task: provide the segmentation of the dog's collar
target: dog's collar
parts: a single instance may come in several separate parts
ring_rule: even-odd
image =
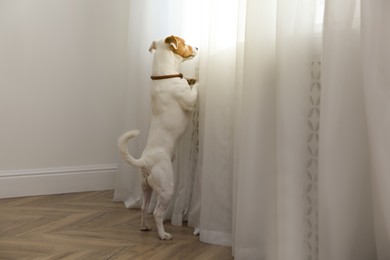
[[[183,78],[183,74],[181,73],[177,74],[168,75],[156,76],[151,76],[151,79],[154,80],[160,80],[165,79],[174,78],[178,77]]]

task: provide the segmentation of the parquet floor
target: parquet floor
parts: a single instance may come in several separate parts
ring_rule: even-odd
[[[112,202],[113,191],[104,191],[102,192],[91,192],[7,199],[0,200],[0,259],[41,259],[45,260],[70,259],[172,259],[231,259],[231,249],[227,247],[210,245],[200,242],[197,237],[192,235],[192,227],[175,227],[166,222],[165,229],[173,234],[173,241],[159,241],[154,225],[151,232],[139,232],[140,211],[126,209],[122,203],[116,203]]]

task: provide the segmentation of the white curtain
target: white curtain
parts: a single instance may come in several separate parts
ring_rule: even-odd
[[[191,125],[182,139],[175,164],[176,174],[176,195],[173,199],[168,216],[176,226],[186,220],[200,232],[200,241],[231,246],[236,259],[301,260],[305,259],[337,260],[390,260],[390,162],[390,81],[389,77],[390,45],[390,4],[383,0],[365,1],[361,7],[358,0],[168,0],[164,1],[130,0],[127,114],[123,130],[139,128],[142,134],[128,145],[133,155],[139,155],[143,148],[150,120],[149,81],[152,56],[147,51],[151,41],[172,34],[179,35],[200,48],[200,58],[182,67],[185,75],[198,77],[200,85],[199,102]],[[137,169],[121,163],[114,200],[124,200],[127,207],[139,207],[141,199]]]
[[[319,183],[320,229],[320,256],[324,259],[376,259],[370,180],[370,170],[366,120],[363,90],[363,78],[361,66],[362,61],[360,36],[360,12],[359,1],[327,1],[327,5],[324,29],[324,50],[322,67],[323,89],[322,94],[320,140],[320,179]]]
[[[319,183],[320,259],[390,259],[390,192],[390,165],[388,159],[390,155],[390,109],[390,84],[389,77],[390,39],[388,14],[390,7],[389,1],[362,1],[362,7],[359,0],[340,1],[336,0],[327,0],[324,30],[323,70],[320,140],[320,179]]]
[[[371,165],[371,175],[374,216],[376,250],[377,248],[378,259],[390,259],[390,159],[390,72],[390,16],[388,15],[390,11],[390,2],[385,0],[372,3],[366,1],[362,1],[362,43],[363,49],[362,53],[363,67],[363,81],[366,110],[368,126],[369,146]]]

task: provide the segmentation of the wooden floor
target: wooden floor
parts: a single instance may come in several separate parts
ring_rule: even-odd
[[[113,191],[105,191],[103,192],[93,192],[31,197],[0,200],[0,259],[94,259],[210,259],[231,259],[231,249],[227,247],[210,245],[200,242],[198,238],[192,234],[193,229],[189,227],[175,227],[166,222],[165,226],[167,231],[173,234],[173,241],[159,241],[154,225],[152,231],[146,232],[139,231],[140,211],[126,209],[122,203],[116,203],[112,202]]]

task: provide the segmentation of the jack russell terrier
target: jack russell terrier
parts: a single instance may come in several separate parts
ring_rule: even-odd
[[[150,52],[155,51],[153,63],[152,74],[153,85],[151,91],[152,117],[147,142],[140,159],[136,159],[131,156],[128,151],[127,144],[128,140],[139,135],[139,130],[134,130],[127,132],[120,137],[118,142],[118,146],[122,156],[129,164],[140,168],[142,179],[141,183],[143,194],[141,229],[143,231],[149,231],[151,229],[147,222],[146,216],[153,190],[157,192],[158,196],[157,204],[153,213],[158,233],[161,240],[168,240],[172,238],[171,234],[165,232],[163,224],[164,215],[174,191],[174,176],[172,164],[176,146],[190,121],[192,115],[192,111],[198,95],[198,85],[196,82],[191,88],[190,84],[194,81],[187,81],[179,71],[179,64],[184,61],[191,59],[197,55],[197,49],[187,45],[182,38],[174,36],[170,36],[165,39],[157,41],[153,41],[149,49]]]

